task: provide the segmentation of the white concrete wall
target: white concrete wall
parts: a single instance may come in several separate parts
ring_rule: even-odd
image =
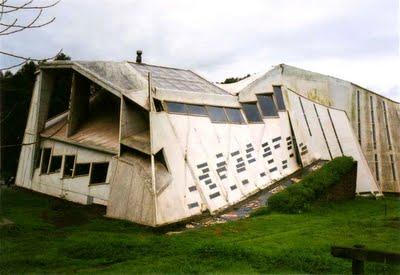
[[[41,148],[52,148],[52,155],[62,156],[69,155],[76,155],[76,163],[109,162],[106,184],[89,184],[90,174],[85,176],[78,176],[71,178],[63,178],[62,171],[56,173],[44,174],[40,173],[40,167],[35,169],[34,172],[29,189],[39,192],[66,199],[77,203],[86,204],[90,203],[89,195],[93,198],[93,203],[107,205],[109,193],[109,187],[112,165],[112,155],[110,155],[71,145],[51,140],[45,140],[40,143]],[[63,169],[65,158],[63,158],[62,165]]]
[[[357,193],[373,192],[381,192],[380,188],[370,170],[366,159],[351,126],[350,121],[344,111],[330,108],[314,102],[296,93],[286,90],[286,99],[290,107],[289,112],[298,144],[303,163],[308,164],[309,160],[306,154],[302,154],[303,150],[300,144],[304,144],[309,152],[317,158],[329,160],[336,157],[344,155],[353,157],[358,163],[357,183],[356,190]],[[307,129],[306,117],[310,126],[311,135]],[[304,113],[301,111],[300,99],[304,107]],[[328,111],[331,113],[332,122],[329,117]],[[321,121],[321,126],[319,123],[317,113]]]
[[[172,223],[200,213],[205,210],[214,213],[231,206],[299,169],[296,159],[287,112],[279,112],[279,117],[264,119],[264,123],[256,124],[234,124],[212,123],[208,117],[191,116],[161,112],[152,114],[152,141],[154,153],[163,148],[165,152],[167,165],[172,177],[171,183],[157,195],[157,224]]]

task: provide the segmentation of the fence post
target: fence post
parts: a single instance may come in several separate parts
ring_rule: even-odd
[[[363,251],[365,247],[364,245],[354,245],[354,248],[357,250],[354,250],[354,253],[352,261],[352,274],[358,274],[356,275],[363,274],[364,274],[364,262]]]

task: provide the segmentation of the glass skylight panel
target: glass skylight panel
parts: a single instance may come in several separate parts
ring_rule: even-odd
[[[228,122],[226,114],[223,108],[224,107],[207,106],[207,108],[210,118],[212,122]]]
[[[168,112],[173,113],[180,113],[185,114],[187,113],[185,105],[186,104],[174,102],[166,102],[167,106]]]
[[[206,110],[205,106],[199,105],[190,104],[186,104],[188,112],[191,115],[206,116],[208,115]]]
[[[234,123],[238,123],[242,124],[245,123],[244,119],[240,110],[241,109],[235,108],[227,108],[226,106],[225,110],[228,118],[230,122]]]
[[[243,103],[242,106],[244,112],[246,116],[248,122],[263,122],[256,103]]]
[[[270,94],[266,95],[259,95],[257,96],[259,103],[263,116],[278,116],[277,112],[272,95]]]

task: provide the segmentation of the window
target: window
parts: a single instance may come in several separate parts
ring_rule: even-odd
[[[52,156],[50,164],[49,173],[57,173],[61,171],[62,160],[62,156]]]
[[[226,122],[228,121],[226,115],[226,114],[223,107],[207,106],[207,108],[210,118],[212,122]]]
[[[181,113],[185,114],[187,113],[185,104],[181,103],[171,102],[166,102],[168,110],[168,112],[173,113]]]
[[[278,115],[277,112],[273,99],[272,95],[259,95],[257,96],[259,103],[263,116],[276,116]]]
[[[40,168],[41,157],[42,153],[43,150],[42,149],[38,150],[38,151],[36,155],[35,169]]]
[[[92,169],[90,179],[90,184],[101,183],[105,183],[106,181],[109,163],[107,162],[103,162],[105,163],[92,163]]]
[[[48,169],[48,167],[50,160],[51,152],[51,148],[43,148],[42,151],[42,156],[41,173],[43,174],[47,173]]]
[[[245,123],[244,119],[241,113],[240,109],[236,108],[225,108],[226,113],[228,118],[230,122],[235,123],[239,123],[241,124]]]
[[[156,111],[156,112],[160,112],[164,111],[164,109],[160,100],[156,99],[153,99],[154,104]]]
[[[261,122],[263,121],[260,114],[256,103],[244,103],[242,104],[243,110],[244,112],[249,123],[250,122]]]
[[[89,175],[90,167],[90,163],[78,163],[75,165],[74,176],[80,176]]]
[[[278,110],[285,110],[285,105],[283,97],[282,92],[281,86],[273,86],[273,89],[277,104]]]
[[[207,110],[206,112],[205,106],[189,104],[186,104],[188,112],[190,115],[207,116]]]
[[[63,174],[63,177],[72,177],[73,173],[74,166],[75,162],[75,156],[73,155],[66,155],[65,158]]]

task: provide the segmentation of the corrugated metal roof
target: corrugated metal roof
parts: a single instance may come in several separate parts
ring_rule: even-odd
[[[225,95],[229,93],[211,83],[189,70],[178,69],[174,68],[155,66],[141,63],[127,62],[144,77],[147,77],[149,71],[153,82],[153,86],[163,89],[179,90],[206,93],[221,94]]]

